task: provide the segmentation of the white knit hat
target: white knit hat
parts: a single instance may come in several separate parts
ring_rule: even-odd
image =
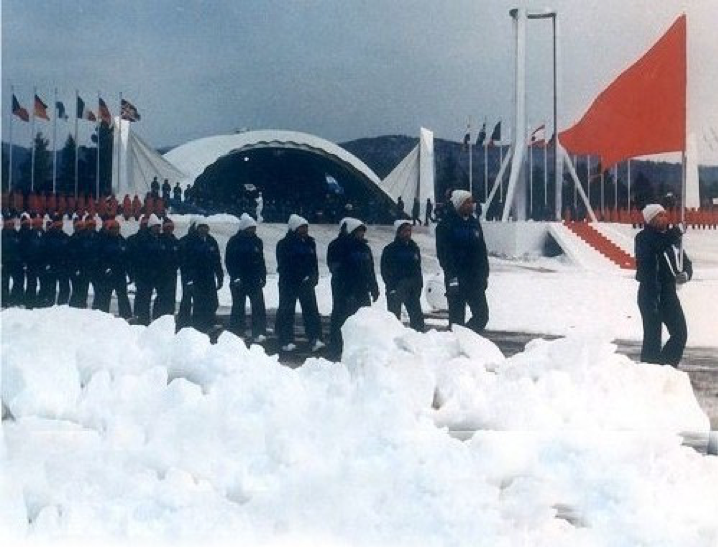
[[[450,200],[454,208],[454,209],[458,210],[465,201],[472,198],[472,194],[468,191],[464,190],[454,190],[451,195]]]
[[[397,220],[394,222],[395,232],[397,232],[398,233],[402,226],[406,225],[410,225],[412,224],[410,220],[404,219],[399,219],[401,220]]]
[[[148,227],[159,226],[163,225],[162,224],[162,223],[157,215],[153,213],[154,214],[151,214],[148,220]]]
[[[361,220],[351,217],[347,217],[345,220],[346,230],[348,234],[350,234],[360,227],[366,228],[365,224]]]
[[[288,226],[289,230],[293,232],[297,230],[301,226],[305,225],[309,225],[308,221],[304,218],[296,214],[291,214],[288,220]]]
[[[642,211],[643,216],[646,224],[650,223],[658,214],[665,211],[664,207],[658,204],[652,203],[654,204],[649,204],[644,207]]]
[[[238,226],[238,230],[242,231],[248,228],[257,226],[257,221],[247,213],[243,213],[240,218]]]

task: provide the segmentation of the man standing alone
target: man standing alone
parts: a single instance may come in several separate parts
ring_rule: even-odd
[[[649,204],[642,211],[646,226],[635,236],[635,252],[637,268],[636,278],[639,282],[638,303],[642,319],[644,335],[640,361],[649,363],[666,364],[677,367],[680,362],[687,340],[687,327],[683,311],[677,295],[677,286],[685,283],[692,278],[692,265],[687,256],[683,254],[682,272],[678,265],[678,246],[683,235],[678,227],[668,228],[668,217],[664,208],[657,204]],[[661,336],[663,323],[667,328],[670,338],[662,348]]]
[[[488,284],[489,268],[487,250],[479,220],[474,215],[474,202],[470,192],[463,190],[454,190],[451,195],[449,206],[445,216],[436,228],[437,256],[444,273],[450,325],[456,324],[463,325],[478,333],[483,331],[489,319],[489,311],[485,293]],[[465,324],[465,310],[467,304],[471,310],[472,318]]]

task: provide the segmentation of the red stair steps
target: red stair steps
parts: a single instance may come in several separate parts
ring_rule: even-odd
[[[590,246],[623,269],[636,269],[635,259],[599,232],[588,223],[582,222],[565,222],[566,226],[575,234]]]

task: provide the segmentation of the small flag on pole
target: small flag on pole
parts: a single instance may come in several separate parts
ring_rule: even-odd
[[[532,146],[545,146],[546,142],[545,128],[545,124],[542,124],[533,131],[531,135],[529,145]]]
[[[108,107],[102,98],[99,98],[98,113],[100,119],[107,124],[110,125],[112,124],[112,117]]]
[[[140,121],[141,117],[136,107],[128,101],[122,98],[121,105],[121,119],[126,120],[131,122]]]
[[[57,117],[61,119],[66,120],[68,119],[68,116],[66,112],[64,104],[60,101],[56,101],[56,105]]]
[[[489,141],[489,146],[493,146],[496,144],[501,144],[501,121],[499,121],[494,128]]]
[[[12,113],[25,122],[29,122],[29,114],[27,110],[20,105],[15,95],[13,93],[12,100]]]
[[[47,112],[47,106],[35,93],[34,98],[34,113],[36,117],[44,119],[50,121]]]
[[[470,125],[467,125],[467,129],[462,142],[462,150],[467,150],[471,139],[470,129]]]
[[[93,112],[87,108],[83,100],[78,96],[77,99],[77,118],[86,120],[95,122],[97,119]]]
[[[484,122],[478,134],[476,141],[476,146],[480,146],[484,144],[484,142],[486,139],[486,122]]]

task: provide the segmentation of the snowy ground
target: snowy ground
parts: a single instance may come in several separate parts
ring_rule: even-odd
[[[0,434],[0,532],[11,546],[24,539],[52,544],[116,544],[369,545],[603,546],[657,545],[715,547],[718,543],[718,461],[681,445],[681,433],[706,434],[710,424],[694,398],[687,374],[670,368],[636,363],[617,353],[611,339],[640,339],[640,323],[635,303],[636,284],[627,273],[589,274],[556,259],[513,260],[493,259],[489,289],[490,329],[569,335],[564,340],[530,342],[524,351],[506,360],[492,343],[467,331],[415,333],[375,306],[350,319],[345,329],[346,351],[340,364],[313,358],[295,370],[225,332],[214,346],[202,335],[187,329],[176,335],[169,317],[144,328],[98,312],[60,308],[31,311],[14,309],[2,312],[2,394],[4,417]],[[718,266],[709,258],[718,251],[716,232],[693,237],[691,255],[696,265],[695,280],[681,292],[690,330],[689,345],[718,347],[718,330],[709,311],[718,309]],[[438,272],[431,232],[422,227],[415,236],[423,250],[425,272]],[[285,227],[260,225],[270,271],[274,270],[273,247]],[[371,227],[368,235],[377,258],[393,230]],[[222,248],[235,229],[230,218],[211,226]],[[312,227],[322,258],[334,227]],[[328,277],[320,282],[320,309],[329,312]],[[268,306],[276,305],[276,283],[267,283]],[[476,431],[465,443],[455,438],[457,432]],[[176,219],[181,236],[187,219]],[[229,294],[223,290],[219,300],[229,305]]]

